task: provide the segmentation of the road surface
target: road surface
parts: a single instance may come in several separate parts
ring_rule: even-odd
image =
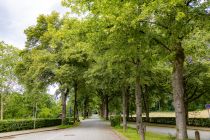
[[[40,132],[27,134],[2,138],[0,138],[0,140],[121,140],[121,138],[113,132],[109,126],[109,122],[105,122],[99,119],[98,116],[94,116],[90,119],[89,119],[82,121],[80,126],[75,128],[66,129],[49,131]],[[152,132],[164,134],[169,135],[169,134],[175,136],[176,130],[175,128],[162,127],[158,126],[147,126],[146,130]],[[201,140],[210,140],[210,131],[203,131],[199,130],[201,136]],[[195,130],[188,130],[188,134],[189,138],[194,139],[194,134]],[[129,123],[129,126],[135,128],[135,123]],[[10,133],[14,133],[12,132],[7,132]]]
[[[75,128],[65,129],[61,130],[49,131],[34,133],[22,135],[11,137],[4,138],[0,138],[0,140],[121,140],[119,136],[115,134],[106,122],[102,121],[96,116],[89,119],[82,121],[80,126]]]

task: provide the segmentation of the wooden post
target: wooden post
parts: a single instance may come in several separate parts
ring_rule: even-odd
[[[200,140],[200,136],[199,131],[196,130],[195,133],[195,140]]]

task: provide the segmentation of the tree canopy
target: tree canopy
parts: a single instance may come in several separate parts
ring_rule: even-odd
[[[46,15],[40,15],[37,19],[37,24],[29,27],[24,31],[27,38],[25,49],[19,52],[19,57],[2,57],[2,69],[8,64],[16,67],[11,69],[15,71],[15,75],[23,86],[27,94],[21,95],[14,93],[7,102],[14,100],[25,100],[25,96],[33,96],[37,98],[37,102],[42,102],[42,99],[47,99],[45,103],[39,105],[42,109],[38,114],[43,117],[52,117],[51,111],[55,111],[56,106],[54,101],[50,102],[51,98],[45,94],[48,87],[54,84],[58,85],[57,96],[61,97],[62,111],[62,119],[64,124],[69,108],[73,110],[74,121],[78,121],[80,113],[86,118],[92,113],[92,109],[108,120],[110,114],[123,115],[123,121],[124,131],[126,131],[128,117],[135,113],[136,115],[137,128],[142,140],[145,140],[145,125],[142,118],[144,112],[149,122],[149,112],[152,110],[160,110],[175,111],[176,115],[177,134],[176,135],[177,139],[182,140],[187,139],[187,130],[188,110],[192,110],[196,109],[192,102],[195,102],[203,107],[207,101],[205,98],[209,92],[210,66],[209,56],[210,52],[209,45],[210,41],[209,10],[210,2],[202,2],[195,0],[149,0],[145,1],[99,0],[63,0],[62,4],[78,15],[78,18],[72,18],[67,12],[63,17],[56,12]],[[16,50],[9,47],[5,50],[16,55]],[[10,112],[15,112],[9,106]],[[1,83],[6,80],[2,77]],[[3,69],[10,71],[9,67]],[[80,19],[79,15],[84,15]],[[2,76],[4,71],[0,71]]]

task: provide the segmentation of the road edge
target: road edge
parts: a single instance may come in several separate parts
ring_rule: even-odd
[[[56,127],[58,128],[47,129],[39,130],[40,129],[36,129],[26,130],[30,132],[16,131],[12,131],[16,134],[6,134],[2,136],[0,136],[0,138],[5,138],[9,137],[7,138],[11,137],[23,135],[28,134],[36,133],[50,131],[61,130],[64,128],[60,128]]]

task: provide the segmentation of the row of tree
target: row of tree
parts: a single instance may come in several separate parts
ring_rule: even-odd
[[[53,96],[48,94],[44,94],[44,90],[37,91],[35,95],[30,93],[19,85],[18,84],[18,80],[16,75],[15,72],[16,63],[19,61],[20,57],[18,56],[19,50],[16,48],[6,44],[4,42],[0,42],[0,72],[1,78],[0,76],[0,81],[1,105],[0,103],[1,109],[1,120],[6,119],[15,119],[34,118],[36,112],[36,116],[40,118],[58,117],[60,112],[59,107],[59,106],[56,102]]]
[[[79,120],[79,109],[86,118],[93,107],[97,108],[102,116],[108,119],[110,112],[123,113],[123,118],[124,130],[126,130],[126,118],[135,111],[137,128],[142,140],[145,140],[145,126],[142,120],[142,113],[146,112],[147,120],[149,120],[149,112],[154,103],[167,104],[167,108],[174,108],[176,113],[177,139],[182,140],[187,138],[187,114],[191,102],[199,98],[203,105],[206,103],[205,96],[209,90],[210,73],[209,72],[209,21],[209,2],[202,2],[194,0],[156,0],[138,1],[134,0],[130,1],[116,0],[64,0],[63,5],[70,8],[73,12],[82,16],[77,18],[72,18],[69,13],[61,17],[55,11],[50,15],[40,15],[37,19],[37,24],[26,29],[25,33],[27,37],[26,48],[20,52],[20,56],[16,65],[15,72],[21,84],[23,84],[25,89],[33,93],[44,90],[50,85],[57,84],[59,88],[56,93],[61,95],[62,103],[62,119],[64,123],[66,115],[66,102],[69,95],[74,107],[74,121]],[[117,103],[123,104],[122,110],[118,111],[120,107]]]

